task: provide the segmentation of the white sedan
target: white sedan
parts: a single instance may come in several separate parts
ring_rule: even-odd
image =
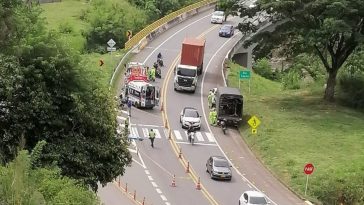
[[[239,205],[267,205],[271,203],[267,201],[266,197],[263,193],[256,191],[246,191],[240,196],[239,201]]]
[[[182,128],[187,128],[190,126],[191,126],[195,129],[200,129],[201,127],[201,117],[196,109],[191,107],[186,107],[181,111],[180,116],[180,123],[182,124]]]

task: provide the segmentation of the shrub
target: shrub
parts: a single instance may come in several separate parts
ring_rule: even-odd
[[[364,109],[364,75],[363,73],[359,73],[354,75],[352,75],[348,73],[343,73],[339,78],[339,98],[341,102],[342,102],[348,106],[355,108]]]
[[[295,68],[290,68],[287,73],[283,75],[282,82],[283,88],[286,89],[300,89],[301,87],[301,78],[302,74],[301,74],[300,70],[299,70]]]
[[[67,21],[63,22],[59,25],[59,32],[65,34],[69,34],[73,32],[74,30],[73,26]]]
[[[258,60],[253,67],[254,72],[265,78],[273,80],[273,71],[271,66],[267,58],[262,58]]]
[[[318,179],[321,182],[319,186],[315,186],[313,190],[313,194],[325,205],[358,205],[364,203],[364,189],[362,185],[364,182],[364,177],[362,173],[358,172],[358,174],[349,173],[344,176],[338,177],[334,177],[329,175]]]

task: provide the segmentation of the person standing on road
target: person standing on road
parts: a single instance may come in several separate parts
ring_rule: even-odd
[[[209,114],[209,120],[211,125],[216,126],[217,124],[217,113],[215,109],[216,108],[212,108]]]
[[[149,140],[150,138],[152,148],[154,148],[154,141],[156,134],[153,129],[150,129],[149,134]]]
[[[131,117],[131,111],[132,103],[130,99],[128,97],[127,101],[128,113],[129,117]]]
[[[211,91],[210,90],[208,97],[208,106],[210,110],[212,107],[212,98],[213,96]]]

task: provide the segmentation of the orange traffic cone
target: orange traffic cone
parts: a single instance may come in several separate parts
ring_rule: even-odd
[[[201,190],[200,178],[199,176],[198,181],[196,187],[197,190]]]
[[[176,187],[175,176],[176,175],[173,175],[172,184],[171,186],[174,187]]]

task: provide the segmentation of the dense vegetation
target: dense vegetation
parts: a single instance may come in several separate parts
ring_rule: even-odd
[[[77,53],[69,49],[61,43],[56,32],[47,32],[44,26],[44,22],[39,16],[40,12],[39,8],[26,5],[21,1],[12,1],[0,0],[0,11],[4,11],[0,17],[1,30],[5,31],[6,35],[1,35],[0,42],[1,47],[0,56],[0,146],[1,165],[7,163],[17,156],[19,147],[23,147],[27,150],[31,150],[41,139],[47,142],[44,148],[40,163],[44,166],[56,164],[60,169],[61,174],[78,180],[96,191],[98,182],[104,184],[111,181],[117,176],[124,173],[125,167],[131,160],[125,140],[116,133],[116,114],[114,110],[114,103],[108,91],[94,84],[94,76],[86,72]]]
[[[297,193],[317,204],[331,205],[335,204],[350,205],[359,205],[364,204],[364,191],[363,186],[364,180],[364,142],[363,138],[364,128],[364,116],[362,112],[337,104],[325,102],[322,97],[325,69],[321,66],[315,78],[303,77],[308,75],[307,69],[313,69],[315,65],[321,65],[320,60],[307,55],[301,55],[295,59],[286,71],[281,73],[281,79],[268,80],[253,72],[251,82],[241,81],[241,90],[245,97],[244,104],[244,117],[246,121],[252,115],[257,116],[262,122],[258,129],[258,135],[252,135],[249,126],[245,124],[240,128],[242,136],[256,154],[270,170]],[[315,167],[314,173],[310,176],[307,196],[304,196],[305,184],[305,176],[303,172],[303,166],[307,163],[313,163]],[[236,74],[242,66],[231,64],[228,77],[229,86],[239,87]],[[256,66],[265,67],[270,70],[275,69],[270,63],[266,64],[267,59],[257,61]],[[339,83],[343,77],[349,68],[345,66],[339,76]],[[351,93],[358,92],[364,88],[364,83],[357,89],[350,89]],[[346,93],[339,92],[339,96]],[[247,90],[250,85],[250,92]]]
[[[54,204],[84,204],[95,205],[99,204],[96,194],[83,185],[74,180],[67,177],[62,177],[58,168],[56,167],[41,168],[37,166],[39,155],[42,151],[42,147],[45,145],[45,141],[42,141],[35,147],[30,156],[27,151],[20,151],[14,161],[8,163],[6,167],[0,166],[0,204],[26,204],[31,205]]]
[[[357,0],[349,1],[342,0],[328,1],[282,1],[258,0],[254,6],[240,5],[240,16],[246,18],[267,12],[276,27],[273,32],[262,32],[247,41],[246,46],[255,43],[259,43],[254,52],[256,62],[253,66],[253,71],[260,75],[254,75],[250,84],[252,92],[248,94],[247,83],[242,82],[242,90],[246,97],[244,112],[247,118],[251,115],[257,115],[263,122],[256,136],[252,136],[245,124],[241,129],[242,135],[251,147],[265,163],[280,178],[297,192],[303,195],[305,186],[304,175],[302,171],[304,164],[310,162],[316,166],[316,172],[311,176],[307,198],[318,204],[331,205],[335,204],[350,205],[364,204],[364,174],[363,131],[364,89],[364,43],[364,8],[362,2]],[[238,27],[245,35],[258,30],[259,26],[243,20]],[[229,76],[229,86],[238,86],[235,74],[240,66],[232,65]],[[220,4],[225,5],[237,1],[219,0]],[[324,99],[318,97],[324,92]],[[336,97],[338,103],[332,103]]]
[[[181,7],[194,2],[186,0],[161,2],[149,1],[82,1],[63,0],[68,9],[62,10],[62,15],[54,15],[50,9],[43,12],[41,8],[50,8],[58,3],[38,6],[31,1],[13,0],[15,1],[0,0],[0,90],[0,204],[98,204],[95,195],[89,192],[89,188],[97,190],[97,182],[104,184],[125,172],[125,166],[130,165],[131,159],[125,138],[116,133],[116,120],[115,105],[107,83],[118,59],[108,57],[102,70],[96,63],[106,56],[88,52],[96,51],[104,54],[107,41],[112,37],[117,43],[117,48],[122,47],[127,39],[125,34],[128,29],[135,33],[152,21]],[[31,150],[41,141],[43,152],[38,153],[36,163],[26,151],[18,151],[22,149]],[[16,187],[11,184],[15,181]]]
[[[364,41],[364,5],[361,0],[349,0],[321,1],[317,0],[305,1],[282,1],[260,0],[256,2],[256,6],[247,8],[243,6],[239,9],[241,17],[251,17],[262,11],[267,12],[272,22],[279,22],[273,32],[263,32],[252,39],[248,44],[252,42],[260,42],[264,50],[268,51],[279,47],[282,55],[291,57],[301,53],[305,53],[314,54],[318,56],[327,73],[327,78],[324,99],[330,102],[334,101],[336,81],[339,70],[353,53],[358,52]],[[257,26],[248,21],[245,21],[239,24],[239,29],[245,33],[257,30]]]

